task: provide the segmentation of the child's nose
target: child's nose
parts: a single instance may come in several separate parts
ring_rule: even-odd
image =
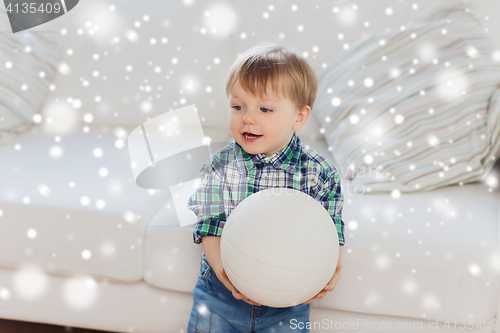
[[[249,123],[254,123],[254,115],[250,112],[246,112],[244,116],[243,117],[243,122],[246,123],[251,124]]]

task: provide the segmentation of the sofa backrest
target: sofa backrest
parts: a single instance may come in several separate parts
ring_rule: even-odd
[[[227,123],[227,100],[224,90],[226,74],[238,54],[261,41],[275,41],[307,53],[307,59],[316,71],[320,71],[323,62],[356,40],[375,32],[403,25],[423,8],[432,5],[436,0],[420,0],[415,10],[412,2],[392,0],[334,1],[322,1],[303,3],[286,0],[270,3],[264,0],[248,1],[243,0],[177,1],[120,2],[110,5],[97,0],[81,1],[76,8],[53,22],[57,30],[62,33],[64,49],[55,83],[56,89],[50,93],[41,113],[56,120],[61,119],[68,125],[80,126],[92,117],[94,123],[127,126],[137,126],[151,118],[186,105],[196,104],[205,130],[216,130],[229,135]],[[472,0],[485,24],[492,33],[500,28],[500,20],[496,19],[500,12],[500,2],[493,0]],[[312,116],[300,133],[319,137],[316,120]],[[500,50],[500,34],[488,34]]]

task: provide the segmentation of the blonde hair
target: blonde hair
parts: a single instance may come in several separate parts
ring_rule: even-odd
[[[225,88],[228,97],[231,88],[237,81],[245,91],[250,91],[254,96],[263,97],[266,93],[269,84],[273,92],[281,97],[285,97],[293,101],[299,110],[308,105],[312,109],[315,100],[318,87],[318,82],[315,73],[307,62],[293,50],[277,44],[269,43],[260,43],[241,54],[233,64],[227,77]]]

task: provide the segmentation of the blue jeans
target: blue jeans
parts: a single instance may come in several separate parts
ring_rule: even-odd
[[[308,329],[299,330],[296,325],[291,326],[291,319],[295,323],[303,322],[304,324],[309,321],[310,304],[304,305],[300,304],[292,307],[280,308],[250,305],[242,300],[235,299],[231,292],[221,283],[203,253],[201,259],[200,275],[193,291],[193,303],[187,333],[251,333],[255,332],[264,333],[309,332]]]

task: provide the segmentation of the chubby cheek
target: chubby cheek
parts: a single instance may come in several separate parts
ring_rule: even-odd
[[[239,133],[238,121],[235,116],[229,115],[228,123],[229,125],[230,131],[232,132],[233,136],[238,133]]]
[[[234,123],[237,120],[238,116],[231,108],[228,113],[228,118],[230,123]]]

